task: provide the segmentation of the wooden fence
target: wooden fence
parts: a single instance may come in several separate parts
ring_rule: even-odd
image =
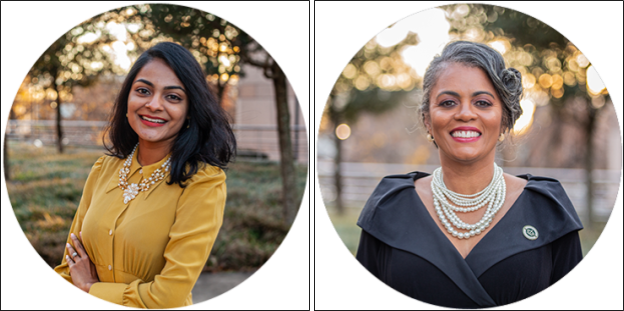
[[[232,127],[237,140],[239,154],[249,157],[256,157],[260,159],[279,160],[279,147],[277,125],[259,125],[233,124]],[[56,144],[56,122],[52,120],[9,120],[7,127],[6,136],[9,141],[17,141],[34,144],[39,146]],[[92,147],[102,147],[102,135],[107,123],[106,121],[89,121],[63,120],[61,124],[63,132],[63,144],[69,146]],[[301,163],[308,163],[308,145],[305,125],[291,125],[291,136],[294,155],[297,161]]]
[[[379,181],[386,175],[407,173],[413,171],[421,171],[430,173],[439,166],[433,165],[413,165],[378,163],[364,163],[342,162],[341,171],[343,177],[342,196],[344,206],[359,212]],[[586,171],[582,169],[569,169],[526,167],[503,167],[505,172],[514,175],[518,175],[528,173],[535,176],[545,176],[554,178],[560,181],[581,218],[587,218],[587,205],[586,201],[587,189],[585,181]],[[614,170],[593,170],[594,186],[594,195],[592,199],[593,211],[592,215],[596,221],[606,221],[613,209],[620,184],[620,171]],[[318,178],[324,202],[329,208],[333,208],[333,202],[335,198],[334,175],[334,165],[332,161],[320,160],[317,164]]]

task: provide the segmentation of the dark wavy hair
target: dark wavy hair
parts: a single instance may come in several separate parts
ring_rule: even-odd
[[[188,99],[188,107],[187,114],[189,127],[184,125],[174,140],[171,152],[171,168],[169,185],[176,183],[181,187],[185,187],[184,182],[192,177],[198,170],[200,166],[207,164],[225,169],[228,163],[236,156],[236,141],[225,111],[219,104],[209,89],[205,76],[199,64],[188,50],[178,44],[169,42],[162,42],[155,45],[140,55],[130,70],[117,97],[109,124],[106,130],[112,146],[104,145],[108,151],[107,155],[119,158],[127,158],[138,141],[138,136],[129,123],[126,117],[129,95],[133,81],[140,70],[147,64],[156,58],[163,60],[174,72],[185,88]]]

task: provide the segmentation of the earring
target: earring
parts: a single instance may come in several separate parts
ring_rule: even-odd
[[[190,128],[190,121],[189,124],[188,123],[187,128]]]
[[[506,136],[502,133],[501,133],[498,139],[500,143],[501,142],[504,141],[505,137]]]
[[[429,142],[433,142],[434,140],[435,139],[431,136],[432,135],[428,133],[427,135],[427,139]]]
[[[126,116],[128,119],[128,114],[126,112]]]

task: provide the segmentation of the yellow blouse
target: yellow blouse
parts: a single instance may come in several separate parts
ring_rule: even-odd
[[[81,200],[70,229],[77,237],[82,230],[82,242],[91,260],[95,264],[100,282],[93,284],[88,294],[121,305],[140,308],[168,308],[192,305],[192,290],[207,260],[222,223],[226,194],[225,174],[220,168],[207,165],[186,182],[186,188],[182,188],[177,184],[167,185],[169,173],[165,173],[165,178],[151,186],[148,191],[141,192],[126,205],[123,201],[123,191],[118,187],[120,170],[125,160],[103,155],[95,163],[87,179]],[[135,152],[128,176],[128,183],[139,183],[142,178],[149,178],[153,172],[163,164],[166,158],[157,163],[141,167],[136,159],[139,152]],[[62,263],[53,269],[67,280],[72,282],[65,256],[69,252],[65,249]],[[67,242],[74,245],[68,234]]]

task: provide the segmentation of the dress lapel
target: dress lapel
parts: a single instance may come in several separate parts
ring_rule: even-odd
[[[515,254],[544,246],[572,231],[582,229],[582,225],[572,205],[559,182],[553,179],[526,174],[516,176],[529,180],[523,192],[509,210],[499,222],[472,250],[465,260],[474,272],[476,277],[480,277],[483,273],[497,263]],[[537,230],[538,234],[537,238],[531,240],[523,235],[524,226],[531,226]]]
[[[413,234],[419,237],[429,237],[420,239],[419,245],[414,245],[413,253],[428,260],[441,270],[469,297],[481,307],[491,307],[497,305],[485,290],[479,281],[472,268],[443,233],[431,217],[415,190],[413,192],[414,196],[413,201],[418,203],[418,207],[414,208],[416,217],[423,220],[423,225]]]
[[[555,179],[527,174],[517,176],[529,180],[522,193],[503,217],[475,246],[464,260],[459,253],[433,220],[414,189],[414,180],[430,175],[422,172],[414,172],[406,174],[386,176],[375,190],[364,207],[357,224],[364,230],[389,246],[406,251],[425,259],[441,270],[469,297],[481,307],[491,307],[496,305],[477,279],[493,265],[515,254],[540,247],[553,241],[572,231],[582,229],[582,225],[569,199],[560,183]],[[537,238],[531,240],[523,234],[523,228],[528,225],[536,229],[539,234]]]
[[[409,251],[427,260],[433,264],[446,274],[465,294],[481,307],[491,307],[497,305],[485,290],[470,266],[447,238],[440,230],[436,223],[432,220],[430,216],[416,192],[412,187],[413,198],[409,199],[413,202],[418,202],[419,207],[413,206],[414,216],[422,220],[422,224],[413,228],[412,236],[419,237],[412,246]]]
[[[465,261],[471,268],[477,278],[495,264],[508,257],[523,250],[528,250],[530,247],[538,244],[523,237],[522,232],[522,224],[527,222],[517,219],[522,209],[515,206],[521,204],[527,191],[523,191],[507,212],[501,219],[473,248],[465,259]]]
[[[429,175],[425,173],[414,172],[406,175],[393,175],[394,178],[398,178],[391,187],[390,191],[383,194],[379,193],[382,197],[377,197],[374,192],[357,224],[378,239],[391,246],[414,254],[425,259],[437,267],[444,273],[470,298],[481,307],[491,307],[496,305],[494,301],[487,293],[480,283],[470,267],[444,235],[433,221],[418,197],[414,188],[414,179]],[[369,203],[377,206],[369,206]]]

